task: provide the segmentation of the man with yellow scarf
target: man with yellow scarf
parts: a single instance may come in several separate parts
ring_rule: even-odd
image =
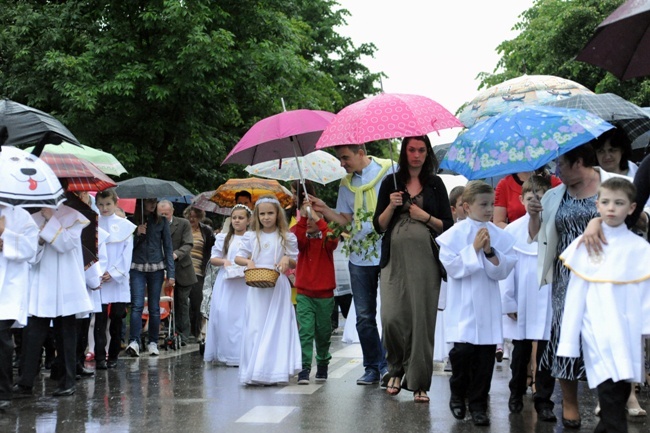
[[[357,319],[356,326],[363,353],[365,374],[356,381],[358,385],[376,385],[387,371],[387,363],[376,323],[378,283],[380,274],[379,255],[381,248],[381,240],[370,248],[378,253],[371,257],[370,251],[363,255],[354,252],[350,254],[349,269],[354,302]],[[352,222],[360,207],[374,214],[379,189],[383,178],[393,172],[391,160],[377,158],[367,155],[365,145],[347,145],[335,147],[336,155],[348,174],[341,182],[337,202],[336,210],[329,208],[322,200],[311,197],[312,205],[315,211],[322,213],[327,221],[334,221],[342,226]],[[352,240],[361,240],[374,230],[371,221],[355,221],[361,227]]]

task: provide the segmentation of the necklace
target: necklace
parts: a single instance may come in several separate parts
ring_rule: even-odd
[[[580,194],[592,184],[595,178],[594,176],[596,175],[595,171],[593,171],[593,173],[590,177],[588,181],[578,190],[573,193],[572,193],[568,191],[570,187],[567,188],[567,191],[572,198],[576,199],[580,199]]]

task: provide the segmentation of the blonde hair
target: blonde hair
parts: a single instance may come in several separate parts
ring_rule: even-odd
[[[276,227],[281,240],[281,245],[284,250],[285,247],[287,234],[289,231],[288,223],[284,212],[275,196],[271,195],[265,195],[258,198],[253,213],[253,219],[251,224],[251,228],[256,234],[258,244],[260,244],[260,239],[259,235],[263,228],[259,218],[259,204],[272,204],[276,211]],[[262,199],[267,199],[267,201]]]
[[[475,180],[467,183],[463,192],[462,197],[463,203],[473,204],[478,194],[494,194],[494,189],[490,185],[483,181],[479,180]]]

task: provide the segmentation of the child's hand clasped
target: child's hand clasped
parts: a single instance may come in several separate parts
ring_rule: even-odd
[[[478,231],[473,244],[474,249],[478,252],[482,248],[485,252],[489,252],[491,248],[489,232],[488,232],[487,228],[482,228],[478,230]]]

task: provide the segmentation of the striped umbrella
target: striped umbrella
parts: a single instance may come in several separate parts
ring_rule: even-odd
[[[67,191],[101,191],[116,186],[115,182],[98,168],[90,162],[79,158],[71,154],[59,154],[44,152],[39,157],[50,166],[57,177],[67,181]]]

